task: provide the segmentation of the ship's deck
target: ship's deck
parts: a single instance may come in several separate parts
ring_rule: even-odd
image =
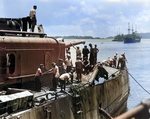
[[[98,69],[96,68],[92,71],[94,72],[91,72],[87,75],[83,75],[82,73],[82,79],[80,83],[78,83],[78,81],[76,79],[76,75],[74,72],[74,76],[73,83],[70,83],[66,85],[66,87],[65,91],[61,91],[61,87],[59,85],[56,90],[57,91],[51,91],[49,87],[42,87],[42,88],[41,92],[37,92],[33,91],[32,92],[34,95],[34,99],[38,101],[43,100],[55,100],[57,97],[57,99],[59,98],[66,97],[66,95],[72,95],[69,92],[70,88],[73,86],[89,86],[89,84],[93,82],[93,80],[95,77],[98,71]],[[116,74],[119,73],[120,70],[118,69],[106,66],[103,66],[108,73],[108,75],[109,79],[108,80],[112,77],[112,74]],[[107,80],[103,78],[99,78],[99,82],[95,84],[103,83],[105,81],[107,81]]]
[[[60,87],[58,86],[56,90],[57,91],[50,91],[50,88],[48,87],[42,87],[42,88],[41,92],[36,92],[32,91],[33,95],[34,93],[34,98],[38,100],[41,100],[41,98],[46,98],[46,94],[50,94],[48,95],[48,99],[50,99],[54,100],[57,94],[58,96],[59,94],[58,98],[60,98],[64,97],[69,94],[70,95],[69,93],[70,87],[75,86],[88,86],[90,85],[88,84],[93,82],[93,78],[94,80],[96,75],[98,71],[98,70],[96,67],[94,70],[87,75],[83,75],[82,73],[82,79],[80,83],[78,83],[78,81],[76,79],[76,73],[74,73],[74,76],[73,83],[68,84],[67,83],[66,88],[64,92],[62,92]],[[108,73],[108,78],[111,78],[112,74],[115,74],[119,73],[120,70],[118,69],[106,66],[103,66]],[[73,64],[74,67],[75,65],[76,57],[77,56],[73,54],[76,54],[76,49],[72,47],[70,49],[71,53],[71,57]],[[103,78],[99,78],[99,82],[94,83],[96,84],[103,83],[105,81],[107,81]]]

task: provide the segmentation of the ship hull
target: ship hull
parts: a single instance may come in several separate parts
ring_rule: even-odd
[[[127,105],[127,101],[129,94],[129,81],[128,74],[126,70],[124,70],[118,74],[114,77],[97,85],[82,87],[80,91],[79,89],[77,96],[76,94],[72,95],[65,96],[64,98],[60,98],[55,100],[49,100],[48,102],[44,103],[39,106],[31,108],[32,109],[25,110],[22,112],[12,114],[8,117],[20,117],[23,119],[48,119],[46,118],[53,119],[59,119],[63,118],[70,119],[106,119],[99,111],[99,107],[103,108],[107,112],[113,117],[117,116],[125,110]],[[113,70],[113,69],[114,68],[110,69]]]
[[[129,38],[124,38],[124,43],[136,43],[141,41],[141,39],[137,39]]]

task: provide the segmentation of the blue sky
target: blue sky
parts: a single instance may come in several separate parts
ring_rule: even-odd
[[[70,35],[87,36],[99,37],[104,38],[110,36],[114,36],[120,33],[121,34],[126,34],[128,33],[127,28],[128,30],[128,23],[130,23],[130,27],[132,28],[132,24],[134,29],[137,28],[137,31],[141,33],[150,32],[150,1],[148,0],[0,0],[0,17],[5,18],[20,18],[25,17],[29,15],[29,11],[32,9],[33,5],[37,5],[37,23],[43,25],[45,33],[46,33],[50,36],[66,36]]]

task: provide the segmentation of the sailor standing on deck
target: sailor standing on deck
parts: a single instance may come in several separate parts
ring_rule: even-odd
[[[72,62],[71,56],[68,54],[67,55],[67,60],[66,58],[65,63],[67,67],[66,71],[68,74],[71,70],[73,65]]]
[[[99,48],[98,50],[96,43],[95,46],[93,49],[94,55],[93,53],[94,58],[93,56],[94,60],[94,65],[96,65],[97,61],[97,53],[99,52]]]
[[[57,63],[52,62],[52,64],[51,64],[53,68],[49,70],[51,71],[48,73],[52,73],[53,75],[53,82],[52,80],[53,84],[53,88],[56,92],[56,90],[58,83],[58,79],[60,75],[59,73],[59,69],[57,65],[55,64]]]
[[[114,54],[113,63],[114,68],[116,68],[116,64],[117,60],[116,54],[115,56]]]
[[[78,81],[81,82],[81,78],[83,71],[83,64],[81,60],[81,57],[78,56],[77,58],[77,62],[76,60],[75,65],[77,76]]]
[[[36,17],[36,12],[37,6],[35,5],[34,5],[32,10],[31,8],[29,15],[30,15],[31,25],[31,29],[33,33],[34,31],[34,29],[37,22]]]
[[[66,73],[66,66],[63,60],[64,59],[59,59],[59,72],[61,76],[62,74]]]
[[[121,63],[120,69],[123,70],[126,65],[126,61],[127,61],[125,56],[125,52],[124,54],[123,52],[119,58],[117,67],[119,70],[119,66]]]
[[[42,74],[42,70],[44,69],[44,65],[42,64],[40,64],[40,68],[37,69],[35,76],[35,90],[39,92],[40,90],[41,92],[41,86],[40,77]]]
[[[83,58],[83,60],[85,56],[86,57],[88,58],[88,54],[90,53],[89,50],[86,45],[85,45],[83,49],[82,48]]]
[[[81,57],[81,51],[79,47],[77,47],[76,52],[76,60],[77,58],[77,57]]]
[[[117,67],[117,54],[115,54],[113,59],[113,63],[115,68]]]
[[[89,56],[90,65],[94,65],[94,58],[93,60],[94,55],[94,51],[91,43],[89,44],[90,48],[90,58]]]

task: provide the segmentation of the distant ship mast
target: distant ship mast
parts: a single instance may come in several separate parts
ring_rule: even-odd
[[[137,26],[135,26],[135,33],[137,33]]]
[[[132,35],[134,31],[133,27],[133,23],[132,25]]]
[[[117,29],[117,35],[120,35],[120,27],[118,31]]]
[[[130,34],[130,23],[128,23],[128,34]]]

